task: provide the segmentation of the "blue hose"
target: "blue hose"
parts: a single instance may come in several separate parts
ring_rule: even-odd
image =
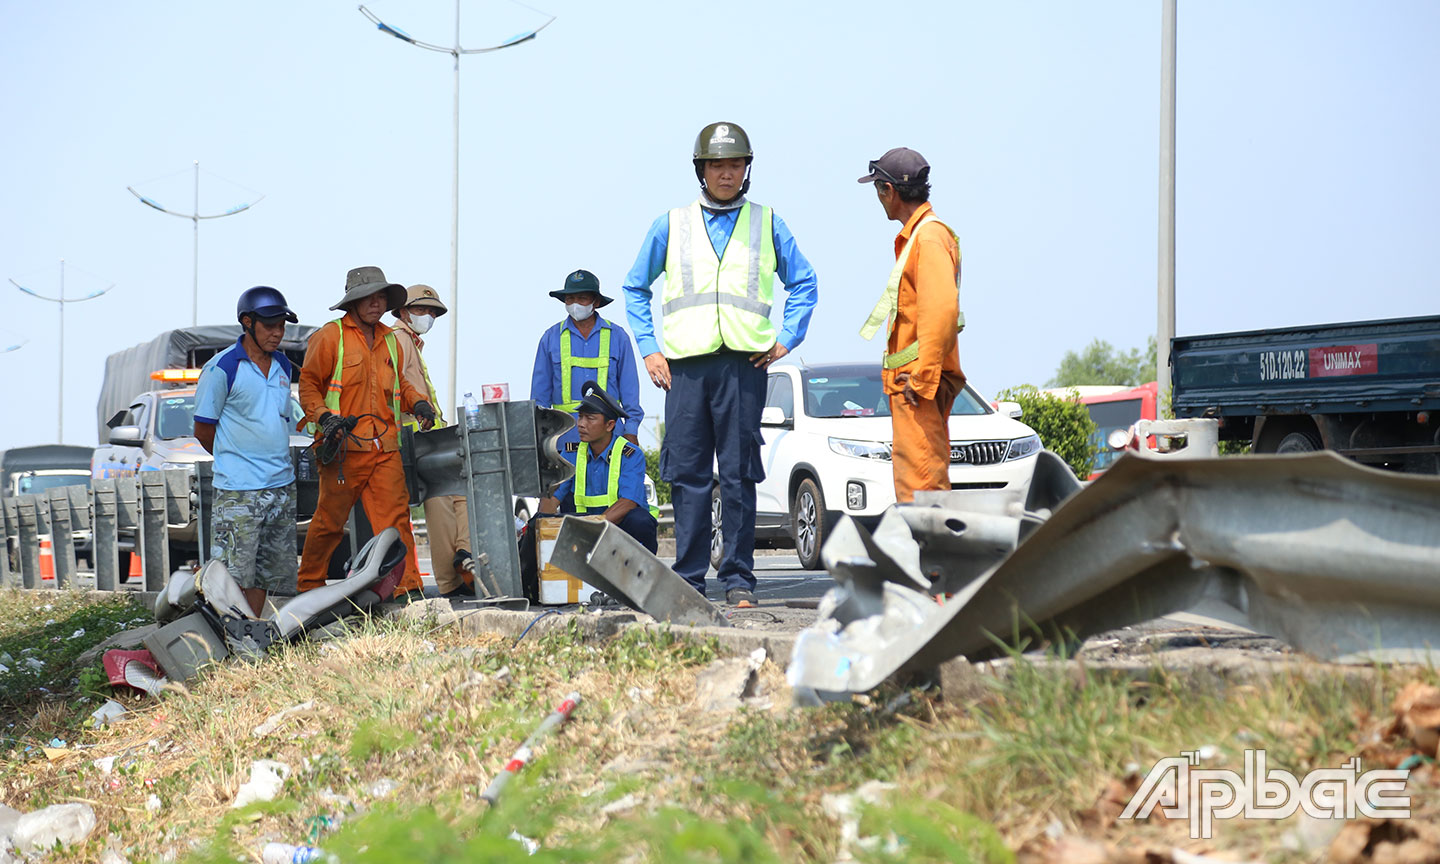
[[[512,647],[518,644],[540,620],[550,615],[559,615],[558,610],[548,610],[531,621],[517,639],[512,643]]]

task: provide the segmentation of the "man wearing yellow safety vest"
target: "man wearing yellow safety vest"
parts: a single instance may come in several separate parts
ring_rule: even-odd
[[[713,123],[700,130],[691,158],[702,189],[698,200],[661,216],[653,223],[623,287],[634,336],[652,382],[666,391],[661,477],[671,483],[676,539],[676,572],[703,594],[712,532],[711,492],[717,478],[721,502],[723,558],[717,575],[730,606],[755,606],[753,565],[757,482],[765,477],[760,458],[760,417],[765,397],[768,367],[802,342],[817,299],[816,274],[783,221],[770,208],[746,200],[753,154],[746,132],[734,123]],[[663,273],[666,277],[661,298],[662,334],[658,340],[651,310],[652,284]],[[781,327],[771,320],[776,277],[787,290]]]
[[[892,460],[897,503],[912,502],[916,490],[949,490],[950,453],[948,416],[966,380],[960,366],[957,334],[965,325],[959,305],[961,258],[957,236],[947,224],[939,220],[929,202],[929,165],[917,151],[897,147],[869,163],[869,172],[857,182],[872,183],[887,218],[903,225],[894,242],[895,262],[886,288],[860,333],[868,340],[889,323],[882,378],[890,404],[893,432]]]
[[[598,278],[587,270],[577,270],[567,276],[561,288],[548,293],[565,305],[566,317],[546,331],[539,340],[532,374],[531,397],[536,403],[577,415],[583,384],[594,381],[609,394],[614,394],[623,409],[623,419],[617,426],[618,433],[633,444],[638,444],[638,433],[644,410],[640,406],[637,365],[629,335],[623,328],[601,316],[597,311],[613,301],[602,294]],[[563,446],[580,441],[577,432],[572,429],[557,442],[572,460],[574,455]]]
[[[623,409],[594,382],[586,382],[578,409],[579,440],[564,448],[576,463],[576,475],[558,486],[552,498],[541,499],[540,513],[599,514],[637,540],[653,554],[657,551],[657,520],[647,508],[644,482],[646,459],[638,446],[627,441],[617,434],[617,422],[625,417]]]
[[[468,505],[464,495],[428,497],[423,503],[431,564],[436,586],[442,597],[453,598],[473,595],[473,588],[468,590],[455,563],[469,557]],[[445,425],[443,414],[437,404],[437,395],[422,354],[424,346],[423,334],[429,332],[436,318],[449,312],[435,290],[426,284],[409,286],[405,305],[393,313],[395,317],[394,333],[403,354],[402,376],[420,392],[427,394],[427,401],[436,408],[436,425]],[[422,427],[413,414],[402,414],[402,424],[416,431]]]
[[[300,561],[298,585],[301,592],[324,586],[329,559],[340,540],[351,509],[358,499],[376,533],[393,525],[409,551],[414,549],[406,486],[401,462],[399,428],[403,411],[415,415],[426,430],[437,418],[426,394],[401,375],[405,355],[392,329],[379,321],[383,313],[405,305],[406,293],[402,285],[388,282],[379,267],[359,267],[348,272],[344,297],[331,309],[345,311],[344,316],[321,327],[311,336],[299,380],[299,398],[307,420],[316,428],[320,467],[319,498]],[[397,590],[418,592],[422,585],[412,554]]]

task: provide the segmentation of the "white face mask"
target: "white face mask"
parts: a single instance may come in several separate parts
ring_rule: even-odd
[[[424,334],[428,332],[433,324],[434,320],[434,315],[411,314],[409,322],[410,327],[418,334]]]
[[[571,319],[578,322],[588,319],[594,312],[594,304],[586,304],[572,303],[566,305],[566,309]]]

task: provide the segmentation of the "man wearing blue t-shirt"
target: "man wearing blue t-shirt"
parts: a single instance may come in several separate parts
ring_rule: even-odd
[[[203,368],[197,386],[194,432],[201,445],[214,456],[214,493],[210,531],[211,556],[225,564],[257,616],[262,614],[268,591],[295,593],[297,581],[295,478],[290,453],[292,366],[279,348],[287,322],[299,322],[280,291],[263,285],[244,291],[237,304],[237,317],[245,333],[234,345],[215,355]]]

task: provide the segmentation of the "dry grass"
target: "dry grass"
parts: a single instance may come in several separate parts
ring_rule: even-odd
[[[1047,828],[1132,850],[1216,849],[1279,861],[1312,860],[1280,848],[1288,824],[1231,822],[1212,843],[1190,843],[1181,824],[1114,822],[1127,768],[1208,744],[1217,747],[1214,764],[1237,767],[1245,748],[1266,747],[1276,768],[1332,767],[1360,752],[1371,765],[1405,749],[1388,731],[1390,699],[1413,676],[1376,676],[1373,684],[1291,680],[1209,694],[1163,676],[1144,683],[1063,675],[1025,666],[970,705],[947,704],[926,693],[881,692],[851,705],[792,711],[783,676],[774,662],[762,666],[762,698],[737,712],[705,712],[695,701],[696,676],[714,657],[714,647],[638,630],[595,644],[565,632],[519,643],[396,622],[372,622],[336,642],[280,650],[258,665],[227,664],[159,700],[130,700],[131,713],[109,727],[84,731],[71,740],[87,748],[59,761],[13,759],[0,770],[6,802],[24,809],[67,799],[91,802],[102,825],[88,845],[56,855],[55,860],[93,861],[108,843],[135,860],[255,861],[264,842],[319,840],[346,861],[548,860],[579,861],[833,861],[843,854],[841,825],[826,813],[825,796],[851,792],[872,779],[896,783],[884,806],[866,812],[859,833],[900,838],[900,851],[852,849],[861,861],[1000,861],[1055,854]],[[573,689],[583,700],[571,723],[547,742],[494,811],[480,803],[478,793],[557,700]],[[282,761],[294,770],[277,800],[235,812],[229,805],[257,757]],[[1417,819],[1435,819],[1439,810],[1432,772],[1412,789]],[[261,739],[251,732],[274,713],[308,700],[316,703]],[[529,859],[510,831],[541,840],[541,854]],[[91,760],[115,756],[114,772],[105,776]],[[157,815],[145,810],[152,793],[162,804]],[[375,794],[382,779],[395,784],[390,794]]]

